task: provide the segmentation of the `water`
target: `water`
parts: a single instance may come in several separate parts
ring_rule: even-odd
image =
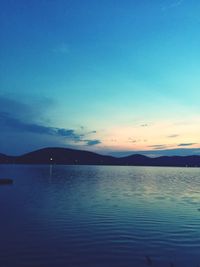
[[[62,267],[66,266],[73,267],[127,267],[164,266],[197,267],[200,262],[200,169],[178,168],[126,167],[92,166],[22,166],[0,165],[0,177],[15,179],[15,184],[11,186],[0,186],[0,267]]]

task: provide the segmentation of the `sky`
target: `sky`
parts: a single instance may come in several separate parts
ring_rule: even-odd
[[[20,154],[43,147],[52,146],[67,147],[88,150],[105,154],[122,155],[140,152],[150,156],[200,154],[200,48],[200,17],[200,1],[196,0],[84,0],[1,0],[0,5],[0,128],[0,152],[8,154]]]

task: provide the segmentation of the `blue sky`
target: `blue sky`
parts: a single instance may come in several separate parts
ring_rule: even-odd
[[[20,153],[47,146],[59,146],[80,148],[105,153],[117,153],[121,151],[151,151],[155,154],[168,154],[178,150],[178,154],[199,153],[200,111],[199,101],[200,95],[200,49],[199,18],[200,2],[196,0],[157,0],[153,1],[115,0],[36,0],[32,1],[18,0],[7,0],[0,3],[1,28],[0,61],[0,120],[1,126],[0,151],[4,153]]]

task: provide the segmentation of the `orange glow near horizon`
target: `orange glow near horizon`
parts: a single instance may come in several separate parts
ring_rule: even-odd
[[[103,136],[97,136],[102,139],[102,143],[98,146],[114,150],[150,150],[182,148],[200,148],[200,138],[198,134],[200,131],[200,118],[194,118],[188,122],[167,121],[158,121],[154,123],[134,126],[114,126],[105,131]]]

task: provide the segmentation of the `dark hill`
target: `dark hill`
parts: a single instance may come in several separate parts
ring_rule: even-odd
[[[196,167],[200,167],[200,156],[193,155],[195,156],[183,156],[185,157],[177,156],[171,156],[159,157],[154,159],[154,166],[181,166]]]
[[[106,156],[91,152],[87,151],[78,150],[63,148],[46,148],[38,150],[19,156],[8,156],[0,153],[0,163],[3,164],[9,163],[24,164],[61,164],[72,165],[76,164],[83,165],[115,165],[146,166],[169,166],[186,167],[184,166],[193,167],[200,167],[200,156],[187,156],[183,157],[177,156],[166,156],[155,158],[150,158],[146,156],[137,154],[125,157],[118,158],[110,156]]]
[[[119,163],[122,165],[129,165],[144,166],[148,166],[151,162],[151,158],[148,157],[143,155],[135,154],[134,155],[126,156],[127,157],[118,158]]]
[[[16,163],[37,164],[47,164],[51,163],[62,164],[79,164],[83,165],[89,164],[93,165],[95,164],[100,165],[98,164],[105,165],[112,164],[115,159],[114,157],[100,155],[92,152],[63,148],[45,148],[17,157],[15,160]]]

